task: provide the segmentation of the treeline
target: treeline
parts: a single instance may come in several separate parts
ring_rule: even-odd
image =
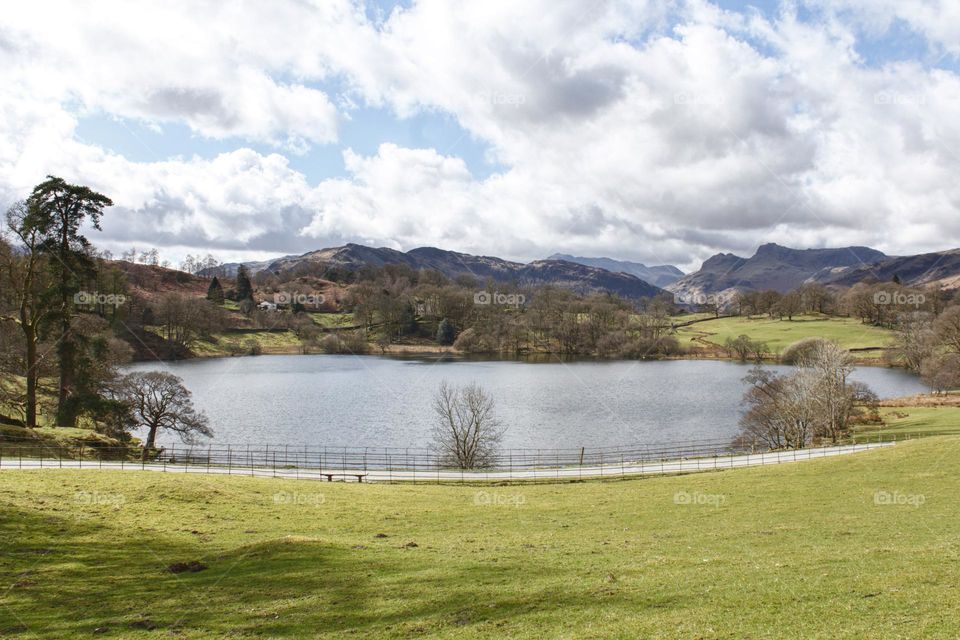
[[[922,311],[937,315],[953,303],[954,294],[934,285],[927,287],[907,287],[896,281],[879,283],[858,283],[848,289],[841,290],[830,288],[818,283],[809,283],[786,293],[782,293],[772,290],[738,292],[718,305],[713,304],[701,305],[701,311],[713,312],[719,308],[743,316],[763,315],[772,318],[793,320],[793,316],[816,313],[834,316],[854,317],[865,323],[891,328],[897,325],[902,314],[910,312]]]
[[[470,353],[490,353],[520,355],[535,353],[605,357],[646,358],[679,353],[680,347],[672,333],[671,314],[677,311],[669,297],[650,299],[638,303],[603,294],[581,296],[571,291],[552,287],[531,288],[462,276],[452,280],[435,271],[415,271],[405,266],[388,265],[378,269],[368,268],[351,277],[352,283],[341,303],[360,325],[377,328],[378,340],[386,343],[415,339],[431,340]]]

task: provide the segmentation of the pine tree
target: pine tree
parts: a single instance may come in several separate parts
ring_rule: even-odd
[[[221,306],[224,302],[224,291],[217,277],[214,276],[208,288],[206,298],[210,301]]]
[[[55,284],[51,292],[56,324],[55,334],[59,368],[58,401],[56,413],[57,426],[76,426],[78,407],[71,397],[75,390],[79,369],[77,361],[78,347],[73,330],[72,316],[75,295],[81,290],[82,282],[95,276],[95,263],[90,256],[91,244],[80,232],[82,225],[86,223],[96,230],[100,230],[100,220],[105,208],[112,206],[112,201],[106,196],[81,185],[70,184],[60,178],[48,176],[47,180],[34,188],[27,201],[28,211],[24,227],[37,233],[41,241],[38,248],[49,257],[48,264]]]
[[[439,323],[436,337],[437,342],[442,345],[448,345],[453,344],[456,334],[456,330],[454,326],[448,319],[445,318]]]
[[[236,296],[238,302],[242,302],[245,300],[253,300],[253,289],[245,265],[240,265],[237,272],[236,281]]]

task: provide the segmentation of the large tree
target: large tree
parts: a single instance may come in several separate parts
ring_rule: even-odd
[[[23,337],[23,360],[18,372],[25,377],[25,393],[23,404],[25,425],[32,428],[37,426],[37,393],[40,374],[40,357],[39,348],[42,326],[49,316],[48,279],[44,259],[40,252],[41,239],[37,230],[26,223],[28,208],[26,202],[17,202],[6,213],[6,229],[16,242],[16,246],[7,246],[0,257],[0,270],[2,274],[2,293],[11,313],[0,313],[0,321],[10,321],[16,323]]]
[[[60,373],[56,421],[59,426],[75,426],[77,411],[75,404],[69,401],[75,386],[77,343],[71,329],[73,298],[81,289],[83,282],[93,276],[95,263],[90,254],[91,244],[80,232],[81,225],[87,222],[99,231],[103,210],[113,204],[109,198],[85,186],[70,184],[58,177],[48,176],[47,180],[35,187],[27,201],[26,227],[39,235],[41,251],[46,254],[56,296],[53,311],[58,322],[57,349]]]
[[[183,385],[181,379],[170,373],[155,371],[130,373],[123,377],[118,384],[118,396],[130,407],[133,426],[146,429],[143,456],[145,460],[150,452],[156,447],[156,440],[159,433],[165,431],[176,433],[182,441],[189,443],[195,442],[197,436],[209,437],[213,435],[204,413],[195,409],[192,402],[191,393]]]

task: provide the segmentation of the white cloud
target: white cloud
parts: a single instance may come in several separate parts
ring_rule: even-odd
[[[869,244],[896,254],[938,249],[959,230],[960,182],[960,77],[921,60],[868,67],[857,50],[860,33],[880,34],[899,18],[927,39],[933,51],[954,52],[958,38],[954,3],[845,1],[818,8],[816,23],[799,20],[789,2],[777,16],[722,11],[704,0],[668,2],[584,2],[466,3],[426,0],[371,24],[362,10],[345,2],[226,5],[219,3],[120,4],[93,12],[70,5],[19,7],[0,33],[0,60],[6,63],[0,96],[0,194],[9,200],[50,172],[89,182],[116,196],[124,225],[104,227],[108,241],[207,247],[234,254],[245,251],[286,253],[348,240],[406,248],[427,244],[516,258],[535,258],[557,251],[621,256],[692,266],[715,251],[747,252],[766,240],[792,245]],[[199,135],[268,143],[289,154],[337,140],[337,103],[383,105],[404,116],[416,113],[450,113],[470,135],[484,142],[505,170],[482,180],[472,176],[456,149],[406,149],[386,139],[374,155],[343,151],[347,175],[311,185],[278,154],[265,155],[243,148],[217,157],[138,163],[75,140],[76,117],[90,110],[157,123],[184,122]],[[315,87],[335,81],[348,88],[346,95],[331,97]],[[40,31],[30,11],[55,16]]]

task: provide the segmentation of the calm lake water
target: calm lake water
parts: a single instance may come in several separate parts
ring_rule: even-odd
[[[371,356],[297,355],[194,360],[170,364],[144,363],[130,368],[134,370],[164,369],[181,377],[192,392],[195,405],[207,413],[215,433],[213,443],[265,444],[304,444],[326,446],[412,447],[429,445],[432,420],[431,399],[442,379],[457,384],[476,381],[494,395],[499,416],[507,428],[503,446],[514,448],[565,448],[725,438],[736,435],[747,365],[720,361],[622,361],[547,363],[396,358]],[[916,377],[900,369],[860,367],[852,377],[869,385],[880,397],[893,397],[927,391]]]

